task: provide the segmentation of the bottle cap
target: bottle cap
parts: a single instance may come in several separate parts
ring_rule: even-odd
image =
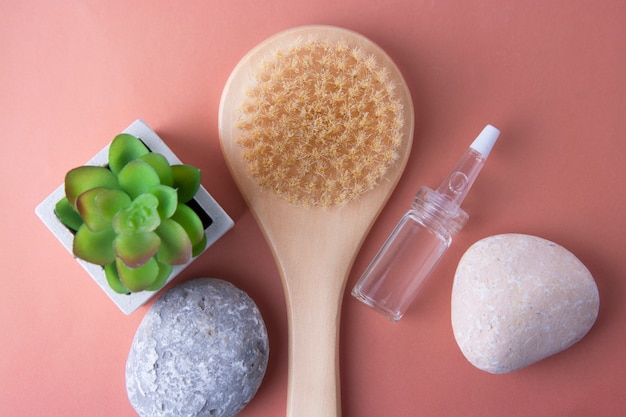
[[[489,154],[499,136],[500,132],[498,129],[491,125],[487,125],[476,138],[470,147],[481,154],[486,158]]]

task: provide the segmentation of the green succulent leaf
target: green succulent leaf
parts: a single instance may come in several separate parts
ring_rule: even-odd
[[[106,190],[98,195],[95,199],[95,208],[99,216],[104,220],[108,222],[111,222],[116,214],[121,210],[130,207],[132,202],[130,196],[121,190]]]
[[[120,294],[129,294],[131,291],[122,283],[117,271],[116,262],[112,262],[104,267],[105,276],[108,284],[114,291]]]
[[[104,266],[114,261],[115,257],[113,246],[113,241],[115,238],[115,232],[111,229],[106,229],[102,231],[95,232],[91,230],[84,224],[78,230],[73,241],[73,251],[74,255],[88,262]]]
[[[162,288],[165,284],[172,272],[173,268],[172,266],[167,264],[161,263],[157,261],[159,266],[159,272],[154,282],[149,286],[144,289],[150,291],[156,291]]]
[[[160,246],[161,240],[155,232],[148,232],[144,233],[139,233],[122,235],[118,235],[115,239],[113,243],[115,254],[120,259],[128,266],[132,268],[136,268],[142,265],[155,255]]]
[[[54,212],[62,223],[67,227],[75,232],[76,232],[83,223],[83,220],[78,212],[72,208],[65,196],[60,200],[59,200],[55,206]]]
[[[65,193],[69,203],[72,208],[76,209],[76,198],[89,189],[101,187],[113,189],[119,189],[120,187],[117,178],[109,169],[98,166],[82,166],[73,169],[68,172],[65,177]]]
[[[76,201],[76,209],[84,221],[85,225],[91,230],[96,232],[111,228],[111,222],[104,219],[100,216],[96,207],[96,200],[98,196],[111,189],[101,187],[97,187],[86,191],[80,195],[78,197]]]
[[[199,216],[189,207],[181,203],[177,208],[175,212],[171,217],[172,219],[181,225],[187,234],[190,240],[192,245],[194,245],[199,242],[205,234],[202,222]]]
[[[173,178],[174,182],[174,186],[178,191],[178,196],[179,202],[185,203],[191,200],[195,195],[200,187],[201,177],[201,171],[194,166],[179,164],[181,165],[172,165]]]
[[[199,256],[204,250],[206,248],[207,244],[207,239],[206,234],[203,233],[203,236],[201,240],[192,247],[192,256],[195,257]]]
[[[118,174],[128,163],[141,157],[149,152],[148,148],[137,138],[131,134],[123,133],[116,136],[110,145],[109,150],[109,165],[110,169],[114,174]]]
[[[116,266],[120,279],[124,286],[132,292],[142,291],[151,286],[156,280],[159,275],[160,268],[158,263],[155,258],[151,258],[143,265],[137,268],[131,268],[125,264],[121,259],[117,258],[116,261]]]
[[[142,160],[133,160],[127,164],[118,174],[119,183],[122,189],[133,199],[140,195],[148,192],[153,188],[160,184],[160,180],[156,171],[146,162]]]
[[[192,246],[188,236],[183,227],[179,224],[171,219],[164,219],[156,230],[156,232],[161,239],[161,245],[157,253],[157,258],[162,262],[172,265],[178,265],[187,263],[191,258],[192,250]]]
[[[161,218],[170,218],[174,214],[177,209],[178,205],[178,200],[177,193],[176,189],[165,185],[160,185],[153,188],[150,193],[157,197],[158,201],[159,201],[157,209],[159,214]]]
[[[112,222],[113,228],[117,234],[127,234],[144,233],[153,231],[161,224],[161,220],[157,208],[159,204],[158,198],[152,194],[146,193],[139,196],[132,201],[130,207],[120,210],[114,217]]]
[[[160,179],[161,184],[169,186],[173,186],[173,176],[172,169],[168,161],[161,153],[152,152],[142,156],[140,159],[148,163],[157,173]]]

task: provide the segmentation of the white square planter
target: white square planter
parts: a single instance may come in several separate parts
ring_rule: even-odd
[[[130,314],[154,296],[159,291],[144,291],[128,294],[119,294],[112,290],[107,283],[103,267],[85,261],[75,257],[76,261],[85,269],[102,289],[125,314]],[[193,199],[208,217],[203,222],[210,218],[210,224],[205,226],[205,232],[207,239],[206,250],[233,226],[234,222],[211,196],[204,187],[202,185]],[[44,223],[71,254],[74,234],[59,220],[54,211],[56,203],[65,196],[64,186],[62,183],[56,190],[37,206],[36,213]],[[152,152],[160,153],[172,164],[178,164],[182,163],[153,130],[141,120],[136,120],[123,132],[131,134],[141,139]],[[105,166],[108,162],[108,153],[109,145],[106,146],[85,165]],[[187,264],[174,266],[171,274],[166,283],[171,281],[196,258],[192,258]]]

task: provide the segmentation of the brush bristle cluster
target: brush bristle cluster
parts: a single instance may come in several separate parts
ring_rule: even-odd
[[[347,203],[378,184],[398,156],[397,152],[402,140],[403,107],[395,91],[396,86],[389,76],[389,70],[378,63],[375,57],[345,43],[311,39],[302,39],[286,50],[279,50],[260,64],[253,74],[254,84],[249,90],[241,108],[242,117],[237,126],[240,131],[238,139],[250,174],[262,188],[268,189],[296,206],[328,206]]]

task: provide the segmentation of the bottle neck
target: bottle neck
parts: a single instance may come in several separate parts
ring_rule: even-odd
[[[449,175],[446,177],[437,190],[438,194],[449,201],[453,205],[460,206],[476,179],[485,162],[486,157],[472,148],[469,148],[463,155]]]
[[[417,218],[420,223],[439,234],[450,236],[456,234],[463,228],[469,217],[468,214],[446,196],[427,187],[421,187],[415,196],[411,205],[412,211],[412,215]]]

